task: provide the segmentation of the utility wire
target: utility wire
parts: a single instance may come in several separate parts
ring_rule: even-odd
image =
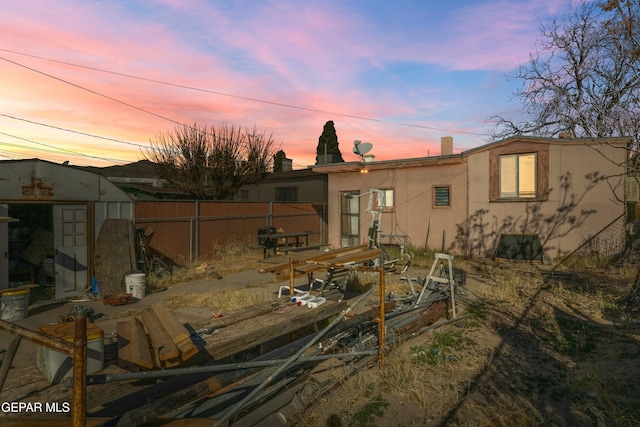
[[[62,152],[72,154],[83,157],[91,158],[99,160],[114,162],[119,163],[127,163],[124,161],[119,159],[115,159],[91,155],[71,150],[61,148],[51,145],[35,141],[25,138],[3,132],[0,132],[0,135],[3,135],[21,140],[35,144],[43,146],[57,150],[56,152]],[[28,148],[23,146],[18,146],[21,148]],[[4,145],[8,145],[8,143],[4,143]]]
[[[222,96],[281,107],[325,114],[380,123],[447,132],[480,136],[490,136],[490,134],[448,129],[430,126],[420,125],[373,118],[369,117],[334,112],[289,104],[236,95],[190,86],[137,76],[130,74],[124,73],[62,61],[15,51],[6,49],[0,48],[1,51],[33,58],[90,70],[159,84],[212,94]],[[0,58],[6,61],[13,62],[5,58]],[[165,118],[162,116],[153,114],[158,117]],[[139,108],[142,111],[146,111]]]
[[[3,57],[0,57],[0,59],[7,62],[53,79],[69,85],[96,95],[145,113],[181,126],[185,126],[184,124],[157,113],[153,112],[118,99],[101,93],[58,77],[38,70]]]
[[[26,119],[14,116],[8,114],[0,113],[0,116],[16,120],[51,128],[63,131],[101,139],[119,143],[134,146],[140,148],[149,148],[149,146],[137,143],[130,142],[102,136],[70,129],[47,124]]]

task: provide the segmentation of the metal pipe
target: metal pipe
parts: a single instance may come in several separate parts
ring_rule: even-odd
[[[0,320],[0,330],[13,334],[17,334],[29,341],[67,355],[73,355],[74,348],[73,344],[56,337],[51,336],[38,331],[34,331],[4,320]]]
[[[100,384],[137,379],[145,379],[158,378],[181,375],[206,373],[263,367],[278,365],[285,363],[286,359],[277,359],[275,360],[269,360],[231,364],[226,364],[181,368],[136,372],[120,374],[102,374],[90,376],[86,379],[88,384]],[[340,359],[373,355],[377,354],[377,350],[368,350],[359,352],[321,355],[300,357],[295,363],[298,364],[309,362],[314,362],[332,359]]]
[[[73,354],[73,383],[72,406],[72,423],[74,427],[84,427],[86,424],[86,413],[85,409],[86,397],[86,381],[87,347],[86,324],[86,309],[82,306],[75,306],[75,316]]]
[[[368,291],[363,294],[350,306],[346,309],[329,325],[323,330],[318,333],[317,335],[270,375],[261,385],[257,387],[242,400],[235,405],[222,415],[220,419],[214,424],[214,427],[219,427],[256,395],[271,383],[272,380],[280,374],[292,364],[309,348],[317,342],[337,324],[345,318],[352,310],[375,290],[379,286],[372,286]]]
[[[379,304],[380,308],[379,321],[379,363],[380,369],[384,367],[385,336],[385,272],[383,267],[379,267],[379,281],[380,285],[379,294]]]
[[[291,296],[293,296],[294,292],[295,271],[294,266],[294,262],[293,258],[290,258],[289,261],[290,266],[289,283],[289,291]]]
[[[262,368],[252,368],[254,369],[241,370],[226,372],[215,375],[202,374],[203,380],[173,393],[164,396],[125,412],[117,421],[116,426],[131,427],[143,424],[190,403],[217,392],[243,379],[260,372]],[[255,360],[266,360],[285,357],[291,355],[308,342],[312,337],[306,337],[257,358]],[[174,379],[167,379],[165,383],[170,383]]]
[[[15,335],[13,339],[10,342],[0,368],[0,392],[2,391],[7,375],[12,363],[20,343],[22,337],[19,335]]]

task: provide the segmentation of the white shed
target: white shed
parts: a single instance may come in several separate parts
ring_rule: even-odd
[[[5,289],[11,284],[29,282],[43,284],[55,284],[55,299],[72,297],[82,293],[91,283],[91,279],[94,275],[94,249],[99,230],[106,219],[123,219],[134,220],[134,206],[131,198],[103,176],[74,167],[36,159],[0,161],[0,216],[6,220],[0,222],[0,289]]]

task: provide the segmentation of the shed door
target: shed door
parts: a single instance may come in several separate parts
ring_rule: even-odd
[[[66,298],[75,296],[83,292],[88,283],[87,272],[87,236],[86,205],[54,205],[54,239],[56,283],[55,295],[56,299]]]
[[[8,272],[9,265],[8,262],[8,223],[0,221],[0,290],[8,288],[9,279]],[[0,204],[0,217],[8,217],[8,205],[4,204]]]

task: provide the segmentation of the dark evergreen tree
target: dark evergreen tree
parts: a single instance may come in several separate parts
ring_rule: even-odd
[[[286,158],[286,154],[283,150],[279,150],[274,156],[273,165],[273,171],[276,172],[282,172],[283,170],[283,162]]]
[[[320,135],[316,153],[316,164],[333,163],[344,162],[343,158],[339,149],[338,139],[333,120],[325,123],[321,137]]]

